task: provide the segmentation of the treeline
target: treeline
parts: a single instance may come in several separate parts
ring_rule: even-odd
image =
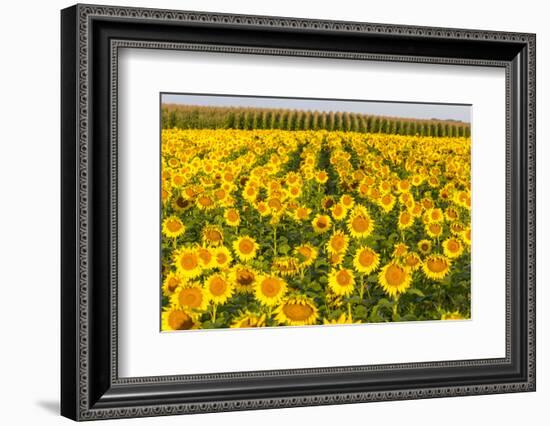
[[[215,107],[169,104],[164,104],[161,110],[161,120],[163,128],[177,128],[186,129],[190,128],[261,129],[302,130],[331,130],[409,135],[444,137],[470,136],[470,124],[458,121],[405,119],[407,118],[382,116],[345,112],[330,112],[302,110],[232,107]]]

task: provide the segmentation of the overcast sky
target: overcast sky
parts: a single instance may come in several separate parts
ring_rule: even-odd
[[[471,119],[471,105],[458,104],[417,103],[376,101],[370,100],[366,101],[330,100],[291,98],[237,96],[168,94],[162,93],[160,102],[167,103],[212,106],[256,107],[265,108],[279,108],[305,110],[330,111],[342,111],[408,118],[427,119],[433,118],[457,120],[470,123]]]

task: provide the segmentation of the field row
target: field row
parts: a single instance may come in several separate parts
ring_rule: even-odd
[[[241,130],[172,130],[162,131],[163,162],[162,183],[163,219],[162,229],[163,297],[163,330],[198,328],[239,327],[464,318],[470,315],[470,138],[444,138],[323,131]]]

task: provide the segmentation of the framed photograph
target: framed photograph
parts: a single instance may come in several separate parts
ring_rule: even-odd
[[[61,11],[62,96],[62,306],[61,413],[69,419],[84,420],[471,395],[535,390],[535,35],[502,32],[115,7],[77,5]]]

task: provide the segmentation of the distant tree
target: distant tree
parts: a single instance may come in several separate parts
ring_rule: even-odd
[[[378,117],[373,117],[371,122],[368,126],[368,132],[373,133],[377,133],[381,132],[382,123],[380,118]]]
[[[311,122],[312,124],[311,129],[314,130],[319,130],[320,126],[320,115],[318,111],[314,111],[312,114]]]
[[[396,134],[397,130],[397,124],[395,119],[391,119],[390,121],[389,119],[389,128],[388,133],[392,134]]]
[[[327,121],[327,130],[331,130],[329,131],[335,130],[335,117],[334,112],[330,111],[328,114]]]
[[[319,117],[320,121],[319,128],[322,129],[326,129],[328,128],[327,119],[327,114],[324,112],[322,112]]]
[[[334,115],[334,125],[332,130],[343,130],[342,115],[342,113],[338,111]]]

